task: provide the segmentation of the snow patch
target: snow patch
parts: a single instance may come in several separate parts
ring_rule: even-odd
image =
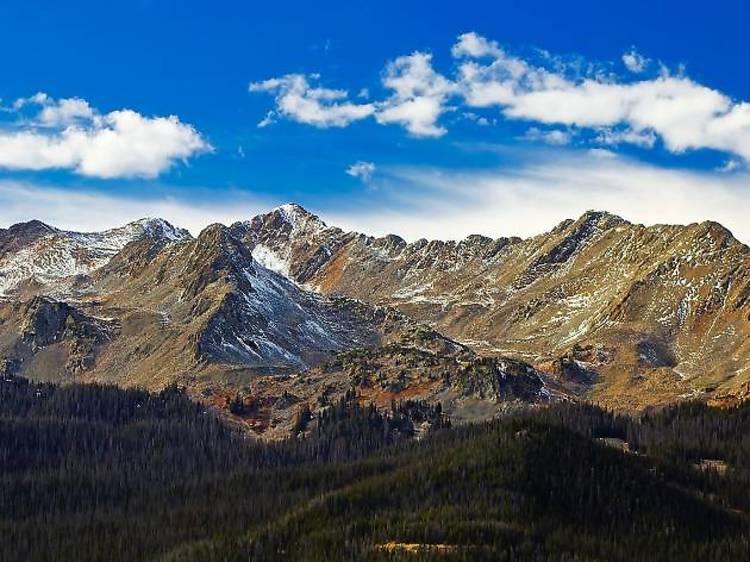
[[[262,244],[258,244],[252,251],[252,258],[265,268],[280,274],[288,278],[290,277],[290,264],[287,258],[281,256],[270,248]]]
[[[190,234],[185,230],[177,228],[162,219],[147,218],[136,221],[125,226],[100,232],[84,233],[54,230],[25,247],[14,253],[4,256],[0,262],[0,294],[5,294],[27,280],[50,284],[75,275],[87,275],[103,266],[129,243],[144,238],[163,239],[170,242],[190,238]]]

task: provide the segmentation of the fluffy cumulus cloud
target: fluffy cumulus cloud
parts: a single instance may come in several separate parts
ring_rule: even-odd
[[[647,148],[652,148],[656,142],[656,134],[651,130],[635,131],[631,129],[605,129],[600,131],[596,138],[597,143],[608,145],[631,144]]]
[[[19,114],[19,121],[0,129],[0,168],[20,170],[70,169],[81,175],[100,178],[142,177],[152,178],[167,170],[177,161],[184,161],[197,154],[211,150],[211,146],[192,126],[181,122],[176,116],[160,117],[147,117],[127,108],[100,115],[87,101],[77,98],[55,100],[42,92],[31,97],[19,99],[13,105],[13,111]],[[21,118],[19,113],[30,108],[37,111],[31,118]]]
[[[376,170],[376,166],[374,163],[365,161],[358,161],[346,168],[346,174],[360,179],[365,182],[369,182]]]
[[[621,59],[631,74],[625,77],[603,71],[599,65],[566,64],[561,58],[550,55],[524,58],[511,54],[496,42],[472,32],[460,35],[451,50],[455,63],[450,77],[435,70],[430,53],[417,52],[397,58],[385,66],[381,85],[387,94],[384,99],[365,104],[355,104],[347,100],[346,91],[310,87],[304,76],[292,75],[251,85],[252,91],[270,91],[276,93],[276,110],[271,114],[318,126],[344,126],[356,120],[373,117],[379,124],[400,124],[409,134],[419,137],[439,137],[447,132],[440,119],[446,112],[459,108],[467,112],[490,112],[505,119],[589,131],[592,142],[607,144],[627,143],[652,148],[659,139],[667,150],[676,153],[697,149],[714,149],[750,162],[750,103],[733,100],[724,93],[701,84],[680,73],[674,74],[662,67],[657,75],[646,76],[650,61],[632,48]]]
[[[453,84],[432,69],[430,54],[416,52],[410,55],[400,57],[388,64],[383,75],[383,85],[393,92],[385,101],[370,103],[356,103],[349,101],[348,91],[314,86],[310,82],[320,80],[318,75],[289,74],[284,76],[250,84],[250,92],[267,92],[275,95],[275,109],[267,114],[258,125],[262,127],[268,126],[280,117],[321,128],[344,127],[354,122],[373,116],[380,124],[399,124],[416,137],[437,137],[445,133],[445,129],[437,125],[437,120],[446,109],[445,103]],[[370,96],[368,88],[363,88],[357,97],[365,99]]]
[[[249,84],[250,92],[269,92],[275,96],[276,109],[268,114],[258,125],[262,127],[271,124],[277,116],[284,117],[302,123],[322,128],[333,127],[344,127],[355,121],[368,117],[374,113],[374,106],[368,103],[358,104],[346,101],[349,94],[345,91],[312,86],[306,76],[298,74],[290,74],[282,77]],[[318,75],[310,75],[312,80],[318,80]]]
[[[431,62],[432,56],[426,53],[417,52],[398,58],[387,65],[383,78],[383,85],[393,92],[390,98],[379,104],[375,119],[382,124],[400,124],[412,135],[420,137],[439,137],[446,133],[446,129],[438,125],[438,119],[448,108],[445,103],[454,90],[456,85],[434,70]]]
[[[457,41],[452,48],[452,54],[454,58],[470,57],[479,58],[486,56],[501,57],[503,53],[498,44],[483,37],[473,32],[465,33],[459,36]]]

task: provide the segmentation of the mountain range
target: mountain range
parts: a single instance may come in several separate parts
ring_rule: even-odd
[[[66,232],[35,220],[0,230],[0,352],[5,374],[57,382],[107,382],[156,390],[176,383],[207,404],[229,411],[237,423],[272,438],[287,435],[302,410],[322,408],[355,387],[363,400],[384,406],[393,401],[418,399],[441,404],[446,414],[459,421],[488,418],[516,405],[583,398],[617,410],[633,411],[690,398],[737,400],[750,394],[750,250],[718,223],[642,226],[605,212],[588,212],[533,238],[491,238],[475,235],[460,241],[406,241],[396,235],[376,237],[332,227],[296,204],[285,205],[241,223],[208,226],[197,237],[160,219],[146,219],[99,233]]]

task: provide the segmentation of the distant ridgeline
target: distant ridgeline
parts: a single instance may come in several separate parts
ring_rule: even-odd
[[[598,561],[605,560],[742,560],[750,549],[750,405],[721,409],[689,402],[635,418],[610,413],[592,406],[563,403],[530,412],[519,411],[491,422],[448,427],[439,408],[414,402],[394,403],[388,410],[363,406],[354,392],[346,392],[338,402],[316,413],[300,406],[292,438],[270,443],[250,440],[172,385],[158,394],[109,386],[36,384],[7,375],[0,383],[0,559],[11,561],[63,561],[418,560]],[[430,430],[419,431],[427,420]]]
[[[394,401],[418,400],[437,407],[456,425],[486,420],[522,406],[572,398],[591,401],[619,412],[636,412],[693,398],[743,401],[750,393],[750,249],[717,223],[642,226],[605,212],[591,211],[531,238],[469,236],[461,241],[419,240],[408,242],[394,234],[376,237],[331,226],[299,205],[287,204],[245,221],[207,227],[195,237],[161,219],[144,219],[119,228],[93,233],[68,232],[34,220],[0,230],[0,374],[24,377],[38,382],[115,384],[158,391],[175,383],[210,406],[226,408],[232,402],[237,424],[268,439],[283,439],[294,433],[297,412],[305,403],[313,413],[338,401],[352,387],[383,411]]]

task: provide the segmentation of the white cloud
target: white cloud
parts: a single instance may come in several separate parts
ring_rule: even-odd
[[[346,91],[311,86],[306,75],[292,74],[259,82],[251,83],[249,88],[251,92],[268,92],[275,95],[275,109],[267,114],[258,126],[265,127],[279,117],[322,128],[333,127],[345,127],[353,122],[372,116],[381,124],[400,124],[412,135],[418,137],[440,137],[447,131],[437,123],[439,117],[448,109],[444,103],[455,87],[452,82],[433,70],[430,54],[417,52],[410,55],[400,57],[388,64],[382,78],[383,86],[393,92],[389,98],[379,102],[358,104],[350,102]],[[369,97],[370,91],[363,87],[357,96],[361,98]],[[318,79],[318,75],[311,75],[310,79]]]
[[[586,151],[563,149],[548,149],[543,151],[535,150],[532,156],[516,154],[524,163],[517,167],[461,172],[421,168],[380,169],[379,202],[353,202],[351,208],[325,214],[326,222],[373,234],[397,233],[412,241],[422,237],[441,239],[460,239],[475,232],[489,236],[532,236],[548,230],[565,218],[576,218],[589,209],[605,210],[618,214],[631,221],[648,224],[667,223],[684,224],[714,219],[727,227],[743,242],[750,243],[750,226],[746,218],[750,212],[750,173],[739,171],[729,174],[661,168],[631,160],[600,149]]]
[[[709,219],[725,224],[742,241],[750,244],[750,226],[746,218],[750,212],[750,172],[736,167],[732,173],[704,172],[661,168],[624,158],[604,149],[581,150],[549,148],[521,151],[503,146],[499,151],[512,156],[513,167],[462,171],[427,168],[402,168],[378,167],[379,189],[340,203],[344,206],[315,209],[328,224],[378,235],[395,232],[412,241],[422,237],[441,239],[459,239],[475,232],[489,236],[529,236],[544,232],[566,218],[576,218],[589,209],[608,210],[632,221],[646,224],[699,222]],[[239,191],[189,199],[178,192],[141,198],[0,180],[0,227],[35,218],[62,228],[87,231],[105,229],[147,216],[159,216],[196,234],[207,225],[216,222],[227,224],[267,211],[279,201],[263,200]]]
[[[463,117],[469,120],[474,122],[480,126],[490,126],[490,121],[486,117],[478,115],[479,114],[469,111],[462,113]]]
[[[77,98],[68,98],[70,99],[54,100],[49,103],[44,104],[43,108],[39,114],[38,119],[42,125],[50,127],[64,127],[84,121],[93,121],[96,115],[94,110],[87,101]]]
[[[346,168],[346,174],[360,179],[365,182],[369,182],[376,169],[375,163],[364,161],[358,161]]]
[[[344,127],[354,122],[365,118],[373,114],[375,107],[371,104],[356,104],[346,101],[349,94],[345,91],[311,86],[306,76],[299,74],[289,74],[284,76],[250,84],[249,88],[250,92],[269,92],[275,95],[276,103],[276,111],[268,113],[258,126],[264,127],[272,123],[275,116],[282,116],[291,120],[321,128],[336,127]],[[319,79],[316,74],[309,77],[314,80]]]
[[[634,47],[622,55],[622,62],[628,70],[634,73],[640,73],[644,71],[649,63],[649,59],[637,52]]]
[[[471,32],[459,36],[452,49],[456,64],[455,76],[449,78],[434,70],[431,54],[419,52],[397,58],[386,66],[383,76],[383,87],[394,92],[384,100],[362,105],[351,104],[343,91],[311,88],[303,77],[297,74],[252,85],[252,91],[271,91],[276,93],[276,114],[298,121],[319,126],[345,126],[353,121],[372,116],[381,124],[399,124],[415,137],[439,137],[447,132],[439,120],[444,113],[456,109],[450,104],[463,104],[463,109],[495,107],[505,119],[592,130],[599,142],[634,144],[651,148],[659,138],[666,150],[676,153],[699,149],[713,149],[750,161],[750,103],[733,100],[723,93],[687,78],[681,68],[675,75],[663,67],[659,75],[646,78],[623,78],[603,71],[601,66],[576,59],[566,64],[564,58],[545,53],[538,60],[510,55],[496,42]],[[650,61],[633,49],[623,55],[623,61],[633,73],[642,74],[648,67]]]
[[[629,129],[618,130],[616,129],[602,129],[596,137],[596,142],[609,145],[628,144],[637,145],[646,148],[652,148],[656,142],[656,135],[652,130],[636,131]]]
[[[176,116],[162,117],[146,117],[128,108],[101,115],[84,100],[77,98],[54,100],[42,92],[31,97],[17,100],[14,105],[15,112],[30,106],[41,106],[39,112],[33,118],[0,130],[0,167],[15,170],[70,169],[81,175],[100,178],[137,177],[152,178],[167,170],[177,161],[184,161],[197,154],[211,150],[211,146],[192,126],[181,122]]]
[[[26,106],[31,104],[38,105],[43,105],[50,101],[50,97],[46,93],[42,92],[38,92],[30,97],[24,98],[20,98],[16,99],[13,105],[13,109],[18,110]]]
[[[258,122],[257,127],[260,128],[264,128],[274,123],[275,119],[275,113],[272,111],[268,111],[264,118]]]
[[[565,145],[571,142],[571,132],[556,129],[550,130],[541,130],[535,127],[532,127],[526,131],[523,137],[524,139],[534,141],[540,141],[552,145]]]
[[[618,81],[599,76],[572,79],[559,72],[532,65],[527,61],[507,55],[501,51],[489,64],[471,60],[460,63],[459,70],[466,104],[477,107],[497,106],[506,118],[538,122],[550,125],[562,125],[601,130],[623,126],[629,133],[619,135],[618,142],[632,142],[648,146],[652,135],[658,135],[668,150],[679,153],[692,149],[708,148],[735,154],[746,160],[750,159],[750,103],[735,103],[722,93],[697,83],[684,76],[663,73],[655,78],[633,82]]]
[[[194,236],[210,224],[218,222],[228,224],[241,220],[246,220],[258,213],[267,211],[273,204],[249,195],[243,191],[227,192],[217,197],[214,191],[210,202],[173,196],[167,193],[138,198],[73,188],[61,188],[45,185],[38,185],[5,180],[0,182],[0,227],[6,227],[14,223],[37,219],[60,228],[79,231],[95,231],[116,227],[147,216],[164,218],[176,226],[187,228]]]
[[[501,57],[503,53],[496,41],[490,41],[474,32],[469,32],[459,36],[457,41],[452,48],[452,54],[454,58],[469,57],[480,58],[486,56]]]
[[[276,108],[267,114],[257,126],[264,127],[270,124],[278,117],[322,128],[347,126],[353,122],[372,116],[381,124],[400,124],[412,135],[420,137],[437,137],[445,134],[445,129],[437,124],[437,120],[446,109],[445,102],[452,89],[452,83],[432,69],[430,54],[416,52],[407,56],[400,57],[388,64],[383,76],[383,86],[393,91],[390,97],[380,102],[359,104],[348,101],[348,91],[311,86],[307,76],[298,73],[249,84],[250,92],[268,92],[275,95]],[[358,94],[358,98],[367,98],[370,94],[368,88],[362,88]],[[318,80],[318,75],[310,75],[309,79]]]
[[[722,166],[718,168],[718,171],[726,173],[733,172],[745,168],[742,162],[736,159],[728,159]]]
[[[427,53],[416,52],[410,55],[400,57],[388,64],[383,77],[383,86],[394,91],[392,96],[379,105],[375,118],[381,124],[397,123],[403,125],[409,133],[418,137],[438,137],[444,135],[447,129],[437,124],[437,120],[447,109],[445,104],[448,97],[455,89],[455,85],[443,76],[435,72],[431,62],[432,56]]]

